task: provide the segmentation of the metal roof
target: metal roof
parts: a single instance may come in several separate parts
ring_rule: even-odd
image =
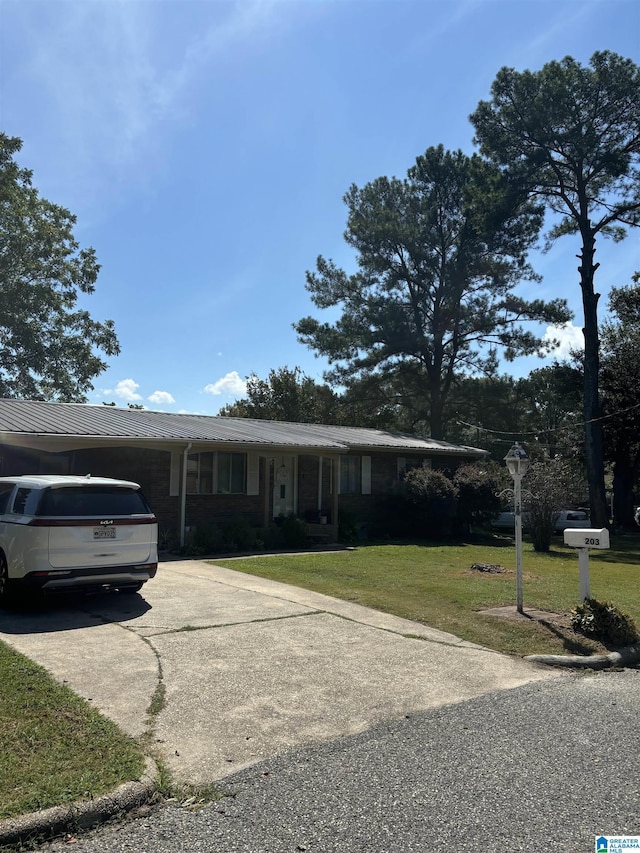
[[[341,452],[352,448],[427,452],[432,454],[477,457],[485,455],[485,451],[474,448],[392,431],[316,424],[306,424],[191,414],[180,414],[76,403],[56,403],[0,398],[0,441],[7,440],[9,436],[55,437],[94,439],[125,439],[155,443],[180,441],[285,448],[310,448]]]

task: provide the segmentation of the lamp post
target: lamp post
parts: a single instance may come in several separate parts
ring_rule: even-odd
[[[528,468],[529,459],[523,447],[516,441],[505,457],[506,464],[514,483],[515,544],[516,548],[516,586],[517,612],[523,613],[522,553],[522,524],[521,501],[521,481]]]

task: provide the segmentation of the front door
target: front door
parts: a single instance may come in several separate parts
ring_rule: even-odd
[[[282,515],[286,516],[291,513],[295,512],[295,456],[291,455],[283,455],[275,458],[274,463],[274,478],[273,511],[274,518]]]

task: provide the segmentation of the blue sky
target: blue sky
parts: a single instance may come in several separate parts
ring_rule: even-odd
[[[0,130],[24,140],[19,163],[31,169],[41,194],[77,215],[76,236],[82,246],[94,246],[102,267],[95,293],[84,303],[95,319],[113,318],[123,351],[96,380],[89,401],[137,402],[153,409],[213,414],[243,394],[243,380],[253,372],[265,378],[271,368],[297,365],[319,381],[326,364],[297,340],[291,323],[316,312],[305,289],[305,274],[320,253],[351,270],[354,260],[342,237],[347,213],[341,197],[352,183],[361,185],[382,175],[403,177],[418,155],[433,144],[472,152],[472,130],[468,118],[502,66],[534,69],[569,54],[586,65],[594,50],[609,49],[640,62],[640,2],[631,0],[175,0],[0,0]],[[548,255],[532,258],[543,283],[521,288],[525,296],[567,297],[576,315],[568,340],[582,326],[575,239],[564,237]],[[597,288],[603,293],[601,315],[610,286],[629,283],[632,272],[640,268],[640,245],[637,231],[620,244],[599,242]],[[545,363],[537,359],[501,367],[517,374]]]

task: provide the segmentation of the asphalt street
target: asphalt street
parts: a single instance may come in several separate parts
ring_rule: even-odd
[[[221,780],[220,789],[226,795],[195,812],[175,803],[154,808],[148,815],[105,826],[90,834],[44,845],[46,853],[177,853],[293,853],[297,851],[391,853],[398,851],[453,851],[457,853],[548,850],[575,853],[594,850],[595,835],[640,835],[640,670],[612,672],[563,673],[562,677],[497,691],[377,724],[368,731],[285,753]]]

